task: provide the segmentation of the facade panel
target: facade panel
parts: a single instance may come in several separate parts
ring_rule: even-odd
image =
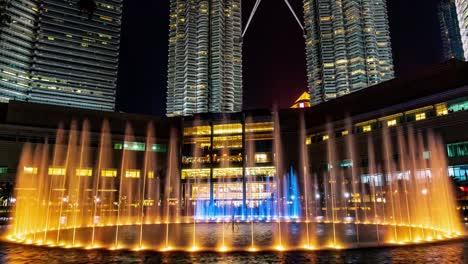
[[[5,19],[1,26],[2,56],[2,74],[10,75],[0,81],[2,101],[19,100],[102,110],[114,110],[122,11],[122,0],[71,0],[67,1],[51,0],[34,1],[20,0],[6,1],[1,8]]]
[[[241,4],[241,0],[211,1],[198,0],[194,1],[180,0],[172,0],[170,6],[169,54],[168,71],[167,104],[166,112],[169,116],[194,114],[208,112],[218,113],[223,112],[240,112],[242,105],[242,83]]]
[[[306,45],[308,82],[312,105],[327,101],[355,91],[394,78],[394,73],[386,4],[386,0],[367,0],[359,1],[345,0],[341,1],[323,0],[304,0],[304,14],[306,34]]]
[[[461,40],[460,32],[455,3],[455,0],[444,0],[439,4],[438,8],[438,12],[440,27],[442,41],[443,47],[443,60],[448,60],[453,59],[464,60],[464,56],[463,47]]]
[[[465,56],[465,59],[468,60],[468,0],[456,0],[456,5],[460,30],[461,37]]]

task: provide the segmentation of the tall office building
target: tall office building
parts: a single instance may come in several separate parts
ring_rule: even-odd
[[[28,100],[31,87],[31,67],[33,63],[34,47],[36,36],[36,24],[38,19],[39,11],[37,1],[29,0],[1,0],[0,3],[0,102],[7,102],[11,99],[18,100]]]
[[[394,75],[390,38],[387,13],[386,0],[363,0],[359,1],[349,0],[336,1],[332,0],[304,0],[304,6],[308,83],[312,106],[375,84],[392,79]]]
[[[455,0],[443,0],[439,3],[438,10],[439,22],[440,24],[441,38],[443,46],[443,60],[448,60],[456,58],[460,60],[464,60],[464,55],[463,48],[461,40],[459,24],[456,11]]]
[[[0,43],[1,97],[2,101],[15,100],[20,100],[102,110],[114,110],[118,63],[119,48],[122,8],[122,0],[43,0],[39,1],[25,0],[3,0],[2,17],[6,17],[0,28]]]
[[[465,59],[468,60],[468,0],[456,0],[455,2],[457,10],[459,24],[461,37],[465,56]]]
[[[180,115],[189,115],[197,113],[210,112],[216,113],[223,112],[237,112],[242,110],[242,83],[241,0],[170,0],[170,27],[167,102],[167,115],[171,116]]]

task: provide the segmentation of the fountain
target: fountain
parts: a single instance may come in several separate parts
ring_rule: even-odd
[[[198,172],[184,177],[180,167],[180,141],[178,132],[173,130],[170,135],[165,168],[157,168],[157,156],[153,150],[157,138],[152,124],[148,124],[146,140],[143,147],[137,143],[130,123],[126,127],[124,141],[117,151],[113,150],[112,137],[108,122],[103,123],[97,149],[91,142],[89,122],[71,123],[69,131],[59,126],[54,144],[25,144],[19,164],[15,191],[16,205],[12,227],[7,236],[8,241],[52,247],[92,249],[96,248],[171,251],[235,251],[336,249],[369,246],[413,244],[447,239],[459,236],[461,232],[448,175],[443,143],[434,133],[396,127],[396,136],[392,137],[390,128],[383,128],[380,136],[375,137],[369,132],[367,140],[367,170],[359,168],[357,149],[350,119],[346,120],[346,135],[344,139],[337,138],[332,123],[327,123],[327,134],[323,137],[326,148],[326,166],[322,170],[312,171],[306,139],[305,120],[300,121],[299,156],[299,168],[284,169],[279,117],[275,113],[272,124],[274,175],[261,175],[256,167],[256,146],[252,132],[247,126],[255,122],[248,116],[241,130],[230,127],[230,121],[224,117],[221,129],[236,131],[245,139],[238,159],[233,161],[229,147],[236,144],[236,136],[227,137],[223,142],[213,141],[213,125],[208,137],[216,146],[210,145],[203,152],[194,148],[191,170]],[[345,152],[349,162],[341,165],[337,153],[336,140],[344,140]],[[205,166],[217,162],[217,168]],[[202,126],[199,120],[194,122],[196,127]],[[239,159],[242,167],[235,166]]]

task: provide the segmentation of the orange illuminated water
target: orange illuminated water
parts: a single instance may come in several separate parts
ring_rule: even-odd
[[[137,156],[138,140],[133,134],[131,124],[127,126],[121,151],[114,151],[108,122],[103,124],[98,144],[92,144],[88,121],[81,124],[74,122],[67,131],[61,125],[57,132],[55,145],[41,144],[25,144],[20,159],[15,190],[16,203],[13,225],[6,237],[15,242],[45,246],[71,248],[77,247],[91,249],[96,248],[171,251],[175,250],[196,251],[208,250],[226,252],[239,251],[340,249],[361,246],[375,246],[385,244],[404,245],[450,239],[462,235],[447,167],[444,145],[436,134],[399,128],[396,134],[389,128],[369,133],[366,145],[368,169],[358,168],[357,140],[354,135],[348,135],[344,142],[346,157],[353,161],[348,169],[339,165],[342,158],[337,150],[338,140],[334,136],[332,124],[327,125],[328,137],[325,141],[327,169],[319,172],[312,172],[309,166],[309,155],[305,141],[305,122],[301,125],[300,156],[301,209],[302,217],[296,220],[282,218],[282,206],[288,199],[284,195],[285,177],[276,177],[276,219],[271,222],[264,222],[249,218],[237,225],[231,222],[231,203],[225,202],[224,219],[218,222],[198,223],[194,221],[195,207],[187,204],[192,202],[189,194],[181,193],[178,132],[173,129],[168,144],[167,163],[158,169],[157,156],[148,148],[157,142],[152,124],[148,125],[148,133],[145,141],[146,149]],[[274,123],[274,159],[278,175],[283,174],[282,148],[279,122]],[[222,175],[215,193],[221,198],[225,197],[228,184],[234,180]],[[252,142],[246,144],[246,165],[252,168],[255,146]],[[229,155],[227,142],[221,151],[222,155]],[[253,198],[253,187],[249,187],[246,197]],[[188,184],[199,184],[207,179],[195,179]],[[246,174],[246,181],[252,184],[253,176]],[[221,167],[231,167],[228,159]]]

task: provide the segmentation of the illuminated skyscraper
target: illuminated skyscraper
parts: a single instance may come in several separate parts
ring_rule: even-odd
[[[106,0],[102,1],[86,0],[43,0],[39,1],[19,0],[3,0],[2,15],[4,21],[1,26],[0,41],[1,45],[0,68],[2,76],[0,90],[2,101],[19,100],[102,110],[114,110],[118,63],[122,9],[122,0]]]
[[[466,60],[468,60],[468,0],[456,0],[455,3],[456,3],[458,18],[460,30],[461,38],[462,40],[465,57]]]
[[[441,32],[441,38],[443,46],[443,60],[449,60],[455,58],[460,60],[464,60],[464,55],[463,48],[461,40],[459,24],[456,11],[455,0],[444,0],[439,3],[438,9],[438,13]]]
[[[38,32],[33,64],[32,69],[33,80],[31,94],[31,101],[105,110],[114,110],[118,63],[122,9],[122,0],[107,0],[103,1],[83,0],[42,0],[39,11]]]
[[[31,89],[31,74],[30,70],[33,63],[34,47],[36,36],[36,24],[39,15],[37,1],[29,0],[13,0],[9,1],[3,0],[0,3],[0,102],[7,102],[11,99],[18,100],[27,100]]]
[[[192,1],[184,0],[170,0],[170,30],[167,98],[167,115],[171,116],[178,115],[190,115],[195,113],[212,112],[237,112],[242,110],[242,66],[241,19],[241,0],[227,0],[223,1],[215,0],[196,0]]]
[[[312,105],[320,103],[393,78],[394,74],[386,4],[386,0],[364,0],[360,1],[348,0],[337,1],[333,0],[304,0],[304,10],[308,80],[308,82]]]

